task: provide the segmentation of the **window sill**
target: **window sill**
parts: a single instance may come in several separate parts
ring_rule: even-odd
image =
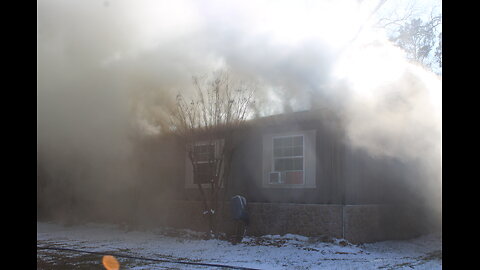
[[[264,183],[263,188],[272,189],[314,189],[317,187],[314,185],[310,185],[302,184],[304,185],[296,184],[265,184]]]

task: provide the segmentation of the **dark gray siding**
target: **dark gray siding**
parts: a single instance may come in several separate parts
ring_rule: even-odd
[[[227,199],[234,195],[239,194],[245,196],[249,202],[280,202],[314,204],[378,204],[395,202],[400,197],[403,169],[400,162],[392,159],[371,157],[366,151],[350,148],[345,142],[345,136],[340,120],[327,115],[321,118],[305,119],[294,118],[268,121],[261,121],[237,133],[234,139],[239,143],[233,158],[228,189]],[[267,134],[274,134],[296,130],[316,130],[316,187],[307,189],[275,188],[268,188],[262,187],[262,135]],[[171,139],[163,142],[151,143],[144,149],[149,153],[144,160],[145,168],[148,172],[148,186],[154,187],[148,193],[164,193],[177,199],[194,200],[200,200],[200,195],[198,189],[185,189],[185,155],[181,146]]]
[[[315,121],[307,121],[302,123],[292,123],[280,125],[265,125],[248,132],[239,147],[232,165],[231,186],[230,195],[237,193],[246,196],[250,201],[259,202],[280,202],[303,203],[330,204],[341,204],[343,199],[342,162],[344,149],[340,132],[331,128],[326,128],[323,122]],[[262,136],[265,134],[273,134],[297,130],[312,130],[316,130],[316,151],[317,155],[316,162],[316,188],[302,189],[296,189],[286,188],[282,189],[276,188],[275,189],[262,187]]]

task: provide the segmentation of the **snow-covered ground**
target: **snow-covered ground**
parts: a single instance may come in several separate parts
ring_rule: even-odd
[[[117,226],[100,224],[90,224],[66,227],[53,223],[37,222],[37,246],[44,247],[58,247],[113,254],[120,254],[154,259],[186,261],[228,265],[260,269],[422,269],[442,269],[442,244],[441,235],[429,235],[406,241],[388,241],[368,244],[354,245],[340,239],[325,242],[303,236],[288,234],[283,236],[273,235],[258,237],[245,237],[241,243],[234,245],[226,241],[218,240],[202,240],[198,233],[186,230],[159,229],[155,230],[126,232]],[[213,267],[164,263],[148,261],[120,261],[122,269],[216,269]],[[71,252],[37,249],[37,260],[46,260],[63,256],[75,256]]]

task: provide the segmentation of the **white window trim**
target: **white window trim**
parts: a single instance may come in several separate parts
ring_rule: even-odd
[[[263,136],[263,149],[262,182],[262,187],[265,188],[283,188],[281,189],[290,188],[297,189],[316,188],[316,130],[303,130],[301,131],[296,131],[273,134],[267,134]],[[274,166],[273,143],[274,138],[288,137],[292,137],[295,136],[303,136],[303,184],[270,183],[270,173],[273,172]]]
[[[194,184],[193,171],[193,167],[192,165],[187,151],[185,151],[185,188],[193,188],[198,189],[198,184]],[[220,150],[224,143],[224,139],[216,139],[218,140],[206,141],[200,141],[195,143],[196,146],[203,145],[207,145],[213,143],[215,146],[215,157],[218,157],[220,154]],[[207,183],[203,184],[201,184],[202,188],[209,189],[211,188],[211,184]],[[224,165],[222,163],[222,171]]]

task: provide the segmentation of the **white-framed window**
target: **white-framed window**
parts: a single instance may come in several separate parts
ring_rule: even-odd
[[[272,171],[269,176],[269,184],[304,184],[304,135],[292,135],[290,136],[276,136],[272,138],[272,147],[273,151],[272,162]]]
[[[214,176],[216,164],[215,143],[205,143],[203,144],[198,144],[193,146],[193,156],[197,163],[196,166],[197,172],[193,174],[193,184],[206,184],[211,182],[211,180]]]
[[[287,132],[280,134],[272,134],[264,135],[263,142],[263,173],[262,186],[270,188],[315,188],[316,160],[316,153],[315,130],[307,131]]]
[[[211,180],[214,175],[216,171],[216,165],[221,155],[220,151],[223,144],[223,140],[218,140],[197,142],[192,146],[187,146],[186,156],[185,163],[186,161],[185,182],[185,188],[198,188],[198,183],[202,184],[202,187],[209,188]],[[195,174],[193,171],[193,167],[189,156],[188,155],[188,151],[189,147],[191,149],[195,159],[197,163],[196,166],[197,171]]]

